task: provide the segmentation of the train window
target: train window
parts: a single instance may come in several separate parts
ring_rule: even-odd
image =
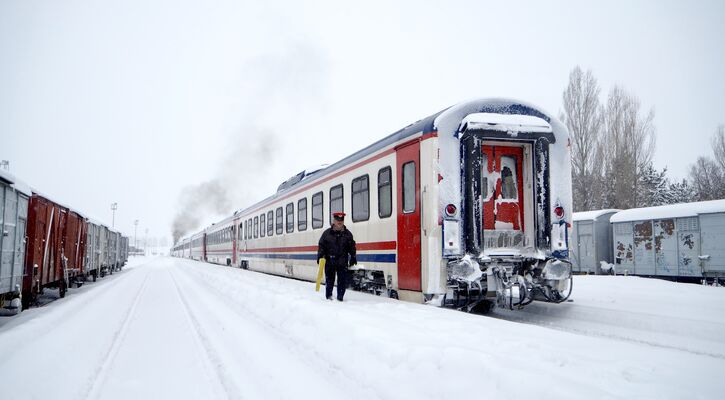
[[[504,199],[518,199],[518,193],[516,183],[517,178],[515,174],[516,172],[516,158],[512,156],[501,156],[501,197]]]
[[[365,175],[352,180],[352,222],[365,221],[369,219],[369,176]]]
[[[344,212],[344,197],[343,199],[344,194],[343,185],[341,184],[330,189],[330,200],[329,221],[332,221],[332,214],[335,212]]]
[[[276,221],[275,219],[276,234],[280,235],[281,234],[283,233],[283,214],[282,207],[278,207],[276,210]]]
[[[240,223],[238,227],[238,240],[242,240],[243,238],[243,223]]]
[[[257,238],[259,233],[259,219],[258,217],[254,217],[254,228],[253,235],[254,233],[254,238]]]
[[[294,207],[293,203],[288,203],[286,206],[286,232],[291,234],[294,230]]]
[[[324,201],[322,192],[318,192],[312,196],[312,228],[317,229],[323,227],[324,222],[323,219]]]
[[[263,213],[259,216],[260,220],[260,237],[265,237],[265,230],[266,232],[265,225],[266,227],[265,220],[265,214]]]
[[[392,194],[391,167],[386,167],[378,171],[378,213],[380,218],[386,218],[392,216]]]
[[[248,221],[248,226],[249,230],[248,235],[248,239],[252,239],[253,237],[253,225],[252,218],[249,218]]]
[[[416,208],[416,189],[415,162],[411,161],[412,162],[405,163],[402,168],[402,181],[403,191],[402,195],[403,199],[403,212],[406,213],[414,212]]]
[[[274,215],[273,211],[269,211],[267,214],[267,234],[268,236],[272,236],[274,232]]]
[[[298,231],[305,231],[307,228],[307,198],[303,198],[298,201],[298,222],[297,227],[298,225]]]

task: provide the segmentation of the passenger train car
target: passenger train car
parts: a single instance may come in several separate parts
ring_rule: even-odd
[[[353,268],[352,287],[405,300],[472,309],[497,303],[505,307],[523,306],[534,300],[561,302],[571,294],[571,269],[568,238],[572,210],[569,136],[564,125],[534,106],[514,100],[486,99],[463,102],[412,124],[331,165],[302,172],[282,183],[276,193],[181,241],[172,248],[172,255],[306,280],[315,280],[317,272],[316,255],[318,238],[330,224],[332,212],[347,212],[346,226],[351,230],[357,243],[359,265]]]

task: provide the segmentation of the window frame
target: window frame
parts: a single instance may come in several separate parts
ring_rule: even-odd
[[[312,195],[312,214],[311,212],[312,220],[312,229],[319,229],[325,227],[324,220],[324,192],[320,191]],[[320,221],[319,225],[315,226],[315,208],[318,207],[319,209],[320,217]],[[315,204],[315,198],[319,198],[321,200],[317,206]]]
[[[263,228],[266,226],[266,215],[264,212],[259,215],[260,223],[260,237],[265,237],[266,235],[266,229]]]
[[[273,236],[274,234],[274,212],[271,210],[267,212],[267,224],[265,228],[267,231],[267,236]]]
[[[295,203],[291,202],[285,206],[285,227],[286,233],[293,233],[294,231],[294,218],[295,220],[294,211],[294,204]]]
[[[254,237],[255,239],[259,237],[259,221],[258,216],[255,216],[253,220],[254,222],[254,227],[253,231]]]
[[[330,199],[329,204],[329,221],[332,221],[332,216],[333,212],[344,212],[344,185],[341,183],[330,188],[328,194]],[[333,211],[333,201],[332,192],[340,188],[340,195],[338,199],[341,201],[341,209]]]
[[[403,214],[408,214],[415,213],[417,208],[416,199],[416,162],[412,160],[405,163],[401,166],[401,184],[402,188],[401,192],[402,198],[401,200],[402,210],[401,210]],[[412,193],[413,191],[412,209],[406,209],[406,198],[407,200],[406,191],[406,179],[405,172],[408,165],[413,165],[413,174],[412,176],[413,180]]]
[[[277,235],[282,235],[284,231],[283,222],[283,207],[279,206],[275,211],[275,230]]]
[[[351,182],[351,209],[352,219],[353,223],[358,222],[368,221],[370,218],[370,180],[369,173],[355,178]],[[365,218],[356,218],[355,200],[355,196],[365,193],[367,196],[367,213]],[[356,192],[355,187],[356,182],[360,182],[365,180],[366,184],[366,188],[362,190]]]
[[[307,231],[307,197],[299,199],[297,203],[297,228],[298,232]],[[300,206],[304,204],[304,207]],[[305,218],[301,218],[302,215]]]
[[[393,189],[392,168],[389,166],[387,166],[378,170],[377,182],[378,208],[378,217],[382,219],[391,217],[393,213]],[[382,187],[387,187],[390,195],[388,201],[388,211],[387,215],[382,213],[381,201],[382,199],[380,195]],[[387,183],[381,184],[381,173],[387,172],[388,176],[388,179]]]

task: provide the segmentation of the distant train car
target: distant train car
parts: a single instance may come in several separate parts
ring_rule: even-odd
[[[58,288],[60,296],[64,297],[68,287],[82,272],[81,264],[83,257],[82,253],[77,247],[78,231],[83,232],[83,217],[65,206],[55,202],[34,191],[29,203],[27,234],[28,240],[25,261],[25,271],[23,287],[23,303],[25,308],[32,303],[45,288]]]
[[[571,259],[574,272],[581,273],[590,273],[601,274],[614,272],[610,267],[603,271],[601,265],[602,261],[609,265],[613,264],[612,237],[612,227],[610,221],[611,216],[621,210],[608,209],[573,213],[571,245]]]
[[[87,218],[76,210],[51,199],[19,181],[13,175],[0,170],[0,227],[2,231],[0,238],[0,306],[12,309],[26,308],[35,302],[45,288],[57,288],[61,297],[65,296],[67,290],[74,282],[78,287],[90,277],[95,281],[98,275],[121,267],[127,260],[127,238],[103,225]]]
[[[485,99],[458,104],[406,127],[325,168],[301,172],[283,183],[275,194],[192,236],[191,259],[231,264],[259,271],[308,280],[315,280],[317,242],[323,230],[329,226],[333,212],[342,211],[348,213],[347,227],[356,235],[359,265],[354,270],[353,287],[411,301],[446,305],[470,309],[495,303],[505,307],[524,306],[535,299],[552,302],[563,302],[571,292],[571,266],[569,262],[569,230],[572,212],[569,137],[563,124],[534,106],[513,100]],[[223,238],[208,242],[210,234],[220,234]]]
[[[204,233],[206,240],[206,246],[205,250],[206,256],[206,261],[213,263],[227,265],[232,265],[232,263],[236,249],[235,230],[234,228],[236,219],[232,217],[215,224],[205,230]]]
[[[101,274],[102,261],[101,256],[101,232],[103,228],[102,224],[92,219],[87,219],[86,259],[84,265],[84,273],[86,277],[96,281]]]
[[[201,232],[194,235],[189,239],[191,240],[190,247],[189,258],[199,261],[206,261],[206,237],[204,232]]]
[[[696,282],[705,279],[711,281],[725,279],[725,204],[725,200],[708,201],[625,210],[617,213],[611,217],[614,233],[613,248],[617,272],[643,276],[649,276]]]
[[[29,198],[32,194],[31,189],[26,185],[7,172],[0,170],[0,307],[19,312],[21,308],[21,293],[24,268],[27,218]]]
[[[121,240],[120,245],[121,243],[120,252],[120,264],[121,262],[119,269],[124,266],[127,262],[128,261],[129,245],[129,238],[125,236],[121,236]]]

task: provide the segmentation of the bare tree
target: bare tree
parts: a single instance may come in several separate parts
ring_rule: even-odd
[[[647,166],[651,164],[656,144],[656,133],[653,123],[655,111],[651,110],[645,115],[641,115],[641,106],[637,97],[628,93],[621,87],[616,86],[610,91],[603,115],[604,134],[600,146],[603,155],[605,195],[605,202],[604,207],[621,208],[628,208],[639,207],[647,202],[647,192],[641,187],[642,177],[646,170]]]
[[[712,139],[712,146],[715,160],[720,167],[721,173],[725,174],[725,125],[719,125]]]
[[[572,171],[574,206],[574,211],[586,211],[598,207],[597,198],[592,195],[598,182],[599,182],[601,153],[599,144],[601,135],[602,118],[599,99],[600,89],[596,79],[590,70],[584,72],[577,66],[570,72],[568,85],[563,95],[563,105],[564,109],[560,114],[561,119],[566,125],[572,138]]]
[[[691,185],[695,194],[695,199],[699,201],[713,200],[725,198],[725,175],[721,170],[717,162],[708,157],[701,156],[697,160],[695,164],[691,166],[689,174]]]

